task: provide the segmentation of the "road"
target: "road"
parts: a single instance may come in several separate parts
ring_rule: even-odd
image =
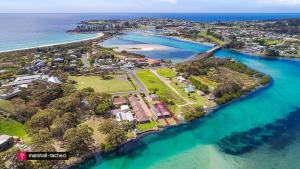
[[[146,89],[144,85],[136,75],[134,71],[135,70],[130,70],[128,71],[132,79],[135,81],[136,85],[138,85],[139,91],[139,93],[146,93],[144,94],[148,95],[148,91]]]
[[[82,55],[82,59],[83,67],[85,68],[89,68],[90,66],[90,64],[88,60],[89,60],[90,55],[88,52]]]

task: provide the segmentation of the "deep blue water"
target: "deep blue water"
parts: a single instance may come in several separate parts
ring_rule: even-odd
[[[107,13],[92,13],[88,14],[0,14],[0,51],[13,50],[23,48],[34,47],[56,43],[60,43],[89,38],[95,36],[86,34],[74,35],[66,33],[67,30],[74,28],[75,24],[83,20],[100,19],[126,19],[142,17],[170,18],[181,19],[188,19],[193,21],[202,22],[216,21],[221,20],[221,21],[264,20],[272,19],[293,18],[300,18],[300,13],[280,13],[272,14],[264,13],[266,14],[252,13],[253,14],[245,13],[146,13],[129,13],[121,14],[115,13],[111,14]]]

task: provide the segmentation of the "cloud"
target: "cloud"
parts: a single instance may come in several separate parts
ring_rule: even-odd
[[[179,1],[175,0],[158,0],[156,1],[164,2],[172,4],[175,4]]]

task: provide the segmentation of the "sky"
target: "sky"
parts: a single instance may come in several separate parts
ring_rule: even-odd
[[[278,13],[282,12],[289,13],[300,13],[300,0],[0,0],[0,13],[93,13],[91,12],[108,13],[113,12],[113,13],[136,12],[148,13],[157,12],[195,12],[199,13],[212,12],[251,12],[274,13]]]

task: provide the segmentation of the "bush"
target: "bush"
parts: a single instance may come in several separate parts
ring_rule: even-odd
[[[260,79],[260,83],[261,85],[265,85],[269,83],[270,81],[270,77],[265,75],[266,76],[264,76]]]
[[[209,91],[209,87],[207,85],[203,84],[198,80],[192,77],[189,78],[191,79],[189,79],[192,84],[199,90],[200,90],[205,93],[207,94]]]

